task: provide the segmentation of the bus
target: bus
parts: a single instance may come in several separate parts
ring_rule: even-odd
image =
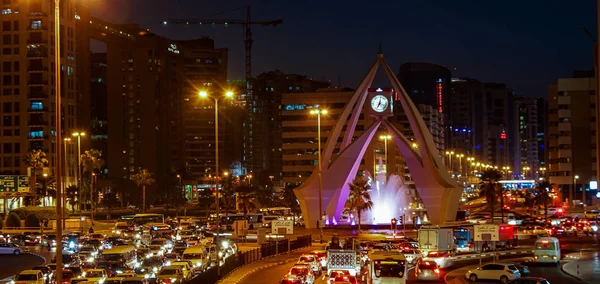
[[[370,254],[369,272],[371,281],[369,283],[378,284],[405,284],[408,277],[407,272],[407,262],[405,257],[401,252],[394,250],[390,251],[375,251]]]
[[[272,207],[268,208],[261,208],[260,211],[262,213],[265,215],[287,216],[290,215],[291,215],[291,208],[283,207]]]
[[[131,222],[137,226],[141,226],[146,224],[147,223],[164,223],[164,216],[163,214],[151,213],[143,213],[141,214],[129,215],[125,215],[120,218],[122,221],[127,222]]]
[[[474,236],[474,226],[463,226],[459,227],[455,227],[454,226],[453,231],[454,243],[455,241],[457,251],[471,251],[472,247],[472,243]]]
[[[251,229],[256,229],[261,227],[263,223],[263,214],[261,213],[249,213],[245,215],[248,222],[248,228]],[[226,223],[227,225],[231,225],[237,220],[243,220],[244,218],[244,214],[228,214],[227,217],[227,222],[225,222],[225,218],[223,215],[221,218],[221,222],[222,224]]]
[[[118,246],[113,248],[109,249],[103,251],[100,257],[100,262],[115,263],[124,263],[128,267],[134,269],[137,264],[137,259],[136,248],[133,246]]]

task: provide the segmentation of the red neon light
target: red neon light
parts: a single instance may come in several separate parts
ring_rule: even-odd
[[[506,132],[502,132],[500,135],[500,139],[507,139],[507,135]]]
[[[443,86],[441,82],[437,82],[439,83],[436,83],[436,92],[437,106],[439,113],[443,113]]]

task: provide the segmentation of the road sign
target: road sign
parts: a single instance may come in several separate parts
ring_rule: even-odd
[[[499,227],[498,225],[488,224],[481,224],[479,225],[474,225],[474,241],[499,241]]]
[[[292,220],[274,220],[271,222],[272,234],[279,234],[285,231],[284,235],[285,234],[293,234],[294,229],[293,222]]]
[[[0,175],[0,192],[25,192],[29,191],[29,182],[27,176],[7,175]]]

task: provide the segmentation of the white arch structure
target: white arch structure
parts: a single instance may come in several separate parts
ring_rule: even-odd
[[[333,216],[339,220],[349,193],[349,183],[356,177],[360,163],[369,145],[380,126],[386,128],[392,137],[393,141],[405,159],[413,180],[427,210],[430,221],[434,224],[441,224],[455,220],[458,203],[461,193],[460,185],[449,176],[444,166],[438,157],[436,148],[430,133],[418,110],[380,53],[369,71],[344,109],[337,122],[331,131],[322,152],[322,194],[323,206],[327,216]],[[357,140],[352,141],[353,134],[368,94],[368,89],[371,85],[379,67],[384,70],[393,87],[398,93],[401,105],[406,114],[418,147],[412,147],[412,143],[384,117],[379,117]],[[307,228],[317,228],[317,222],[321,216],[319,209],[318,169],[316,167],[310,177],[300,186],[294,190],[299,201],[305,222]],[[344,125],[348,125],[341,144],[339,156],[331,163],[333,151],[340,136]]]

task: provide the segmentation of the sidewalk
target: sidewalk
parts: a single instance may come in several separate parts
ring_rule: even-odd
[[[567,263],[560,268],[566,273],[573,277],[578,279],[583,282],[590,283],[600,283],[600,256],[598,253],[594,253],[580,259],[574,260]]]
[[[286,253],[266,258],[250,264],[241,267],[231,273],[220,281],[219,283],[224,284],[236,284],[243,280],[247,276],[260,270],[270,267],[278,265],[282,265],[289,262],[294,261],[301,255],[308,252],[321,248],[318,246],[312,246],[293,251],[290,254]]]

